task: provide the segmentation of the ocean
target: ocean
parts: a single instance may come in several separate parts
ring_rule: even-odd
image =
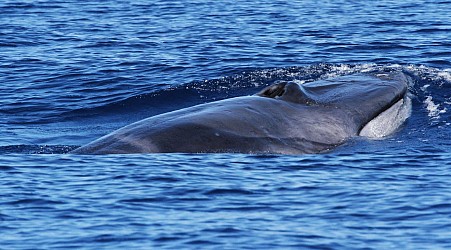
[[[184,1],[142,0],[77,1],[73,0],[1,0],[0,5],[0,249],[359,249],[451,249],[451,14],[451,2],[446,0],[376,1],[188,0]],[[153,154],[131,155],[75,155],[67,152],[130,123],[158,114],[216,100],[253,94],[277,80],[291,80],[302,83],[344,75],[377,71],[402,71],[410,80],[409,90],[413,105],[411,116],[397,132],[385,138],[373,139],[357,137],[329,152],[301,155],[253,154]]]

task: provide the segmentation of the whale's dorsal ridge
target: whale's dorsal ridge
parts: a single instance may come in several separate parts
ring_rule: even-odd
[[[312,105],[316,102],[311,98],[310,98],[302,87],[298,84],[291,82],[279,81],[265,88],[261,91],[255,94],[262,97],[273,98],[282,100],[295,103]]]
[[[282,96],[285,92],[285,87],[287,83],[288,82],[279,81],[265,88],[256,94],[257,95],[263,97],[274,98]]]

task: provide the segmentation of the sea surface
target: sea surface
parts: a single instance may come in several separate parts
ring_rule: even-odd
[[[80,1],[76,0],[0,0],[0,249],[432,249],[451,249],[451,0],[371,1],[193,0],[189,1],[131,0]],[[344,145],[329,152],[312,155],[180,154],[115,155],[95,156],[71,155],[69,151],[132,122],[154,115],[198,104],[236,96],[250,95],[277,80],[292,80],[302,83],[355,73],[377,71],[403,71],[409,78],[413,105],[411,117],[395,134],[381,139],[354,138]]]

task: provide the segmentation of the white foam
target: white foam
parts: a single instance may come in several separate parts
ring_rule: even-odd
[[[412,106],[412,102],[409,97],[405,97],[393,105],[388,109],[380,114],[364,126],[359,135],[362,136],[372,138],[381,138],[389,135],[396,131],[405,121],[411,114]]]
[[[370,72],[387,69],[398,70],[402,70],[403,66],[399,64],[377,65],[379,64],[371,63],[368,63],[364,64],[359,64],[355,65],[347,64],[340,64],[332,65],[329,72],[324,74],[321,78],[324,79],[336,77],[342,75],[350,74],[355,73],[365,73]]]
[[[438,73],[437,75],[443,79],[449,82],[451,82],[451,72],[449,70],[448,68],[448,70],[444,70],[439,72]]]
[[[426,91],[428,87],[429,89],[430,85],[431,84],[427,84],[423,85],[420,89],[423,91]]]
[[[440,105],[441,104],[435,104],[432,98],[432,96],[427,96],[423,103],[426,105],[426,108],[428,112],[428,116],[432,118],[432,119],[436,119],[440,118],[440,114],[446,113],[447,110],[446,107],[442,108],[441,110]]]
[[[305,83],[307,81],[303,80],[293,80],[293,82],[299,85],[301,85]]]

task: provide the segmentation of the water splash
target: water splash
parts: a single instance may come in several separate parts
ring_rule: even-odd
[[[428,95],[424,101],[424,103],[425,107],[428,112],[428,116],[432,119],[434,119],[436,120],[440,118],[440,114],[443,114],[447,112],[447,108],[445,107],[441,107],[441,105],[439,104],[434,103],[433,98],[433,97],[429,95],[429,97]],[[447,102],[443,103],[446,104],[446,103]]]

